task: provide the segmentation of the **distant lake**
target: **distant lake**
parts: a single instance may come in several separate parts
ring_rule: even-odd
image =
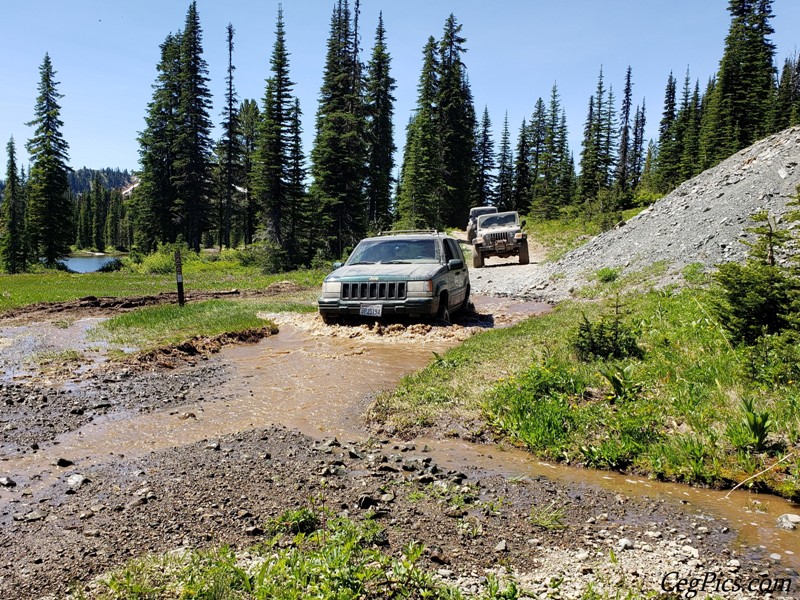
[[[72,256],[61,259],[62,262],[72,271],[79,273],[87,273],[96,271],[105,263],[114,259],[106,255],[101,256]]]

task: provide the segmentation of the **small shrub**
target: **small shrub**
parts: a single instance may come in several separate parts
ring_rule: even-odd
[[[604,267],[597,271],[596,276],[597,280],[602,283],[611,283],[617,280],[622,269],[618,268]]]
[[[764,449],[767,437],[774,424],[768,411],[758,412],[755,408],[752,398],[747,398],[741,402],[741,408],[744,418],[744,423],[750,436],[751,442],[755,450],[760,451]]]
[[[583,321],[580,325],[572,345],[577,356],[580,360],[587,361],[602,359],[642,358],[644,353],[637,340],[634,330],[619,319],[619,314],[615,314],[613,318],[603,318],[593,323],[583,314]]]
[[[600,374],[608,381],[611,386],[611,391],[607,397],[610,402],[620,401],[623,402],[635,399],[641,391],[641,385],[634,381],[632,376],[633,370],[633,365],[628,365],[622,369],[617,366],[599,369]]]
[[[758,338],[752,346],[747,349],[747,375],[753,381],[769,386],[793,385],[800,381],[800,333],[792,330],[788,330],[778,334],[764,335]]]
[[[107,273],[114,272],[121,270],[123,265],[122,261],[118,258],[112,258],[101,265],[97,272]]]
[[[314,532],[320,525],[320,519],[316,512],[306,507],[302,507],[294,510],[288,510],[279,516],[271,520],[267,527],[274,533],[286,532],[296,534],[300,533],[307,534]]]

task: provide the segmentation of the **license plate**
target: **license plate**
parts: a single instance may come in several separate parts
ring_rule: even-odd
[[[360,305],[360,316],[377,317],[382,317],[382,305],[378,304],[374,305],[370,304]]]

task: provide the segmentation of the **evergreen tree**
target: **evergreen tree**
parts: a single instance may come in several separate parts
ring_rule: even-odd
[[[394,167],[393,157],[396,147],[394,143],[392,123],[395,81],[390,74],[390,65],[391,61],[386,44],[386,36],[381,12],[379,18],[371,60],[367,67],[366,90],[366,98],[368,114],[367,128],[368,150],[368,162],[366,188],[366,195],[368,203],[368,226],[376,231],[387,227],[391,221],[391,203],[392,171]]]
[[[324,72],[316,121],[316,133],[311,155],[311,172],[313,181],[310,192],[320,221],[323,241],[329,254],[340,256],[364,236],[367,228],[367,208],[364,190],[366,177],[366,120],[360,62],[357,53],[358,30],[351,21],[351,14],[346,0],[337,0],[332,16]]]
[[[699,87],[699,81],[696,81],[692,95],[686,102],[680,118],[681,123],[680,132],[682,136],[681,148],[682,152],[680,163],[680,182],[687,180],[700,173],[700,137],[702,114],[701,101]],[[687,85],[688,83],[688,72],[687,74]]]
[[[626,208],[630,205],[632,190],[630,186],[630,173],[632,148],[631,131],[632,87],[631,75],[632,69],[628,66],[626,76],[620,115],[619,142],[617,154],[618,159],[614,178],[615,200],[618,206]]]
[[[474,166],[473,153],[476,122],[475,112],[465,66],[461,58],[465,50],[464,44],[467,39],[461,36],[462,26],[457,23],[454,15],[450,14],[446,21],[443,36],[439,45],[439,76],[438,111],[440,138],[442,153],[442,164],[446,167],[443,174],[444,186],[442,192],[444,223],[449,226],[461,226],[468,220],[471,182]]]
[[[495,184],[496,180],[495,169],[495,158],[494,143],[491,136],[491,122],[487,107],[485,107],[481,121],[480,129],[476,137],[477,142],[475,150],[477,163],[475,189],[473,195],[473,205],[478,206],[487,206],[495,204]]]
[[[670,71],[665,92],[664,107],[659,127],[658,154],[658,160],[655,167],[658,188],[662,194],[671,190],[679,183],[680,161],[682,152],[680,135],[678,130],[677,93],[677,81]]]
[[[499,153],[497,159],[498,164],[497,191],[496,204],[499,211],[510,210],[513,200],[512,196],[514,183],[514,159],[510,141],[510,137],[508,125],[508,116],[506,111],[501,137]]]
[[[112,190],[109,199],[109,204],[104,229],[105,245],[116,250],[123,250],[127,248],[123,226],[123,204],[122,195],[119,190]]]
[[[514,172],[514,183],[512,193],[512,201],[507,210],[523,211],[529,209],[529,200],[531,192],[532,182],[530,166],[531,146],[531,140],[530,129],[523,118],[518,137],[515,155]]]
[[[107,189],[103,184],[102,177],[98,171],[93,181],[91,193],[91,241],[90,246],[94,248],[99,252],[105,252],[105,237],[104,233],[106,217],[108,209],[108,200],[110,195]]]
[[[776,132],[796,124],[800,123],[800,67],[797,54],[786,59],[782,69],[776,94],[772,120],[772,130]]]
[[[180,45],[180,68],[179,77],[180,87],[177,105],[177,130],[175,140],[175,155],[172,181],[175,187],[175,202],[173,208],[173,215],[185,240],[191,249],[199,252],[203,232],[208,225],[211,177],[210,168],[213,143],[210,136],[211,122],[208,112],[211,105],[211,94],[208,88],[208,66],[202,55],[202,33],[195,0],[189,6]]]
[[[630,165],[628,169],[629,177],[629,189],[635,191],[639,184],[641,178],[645,160],[644,142],[646,119],[646,112],[645,101],[643,98],[641,106],[636,108],[633,126],[633,137],[629,159],[630,159]]]
[[[272,75],[267,80],[253,176],[254,192],[261,214],[261,219],[265,232],[266,238],[276,249],[287,250],[284,244],[286,229],[294,229],[294,224],[286,222],[285,211],[289,201],[288,178],[289,174],[290,132],[294,102],[292,95],[293,83],[290,78],[282,9],[279,8],[276,26],[276,36],[270,63]]]
[[[580,159],[580,173],[578,183],[579,202],[586,203],[595,199],[599,191],[598,181],[599,177],[598,148],[596,142],[595,131],[597,127],[597,118],[595,114],[595,96],[590,96],[587,115],[584,125]]]
[[[145,118],[146,128],[139,134],[141,172],[140,184],[133,194],[132,205],[135,245],[144,252],[152,251],[161,241],[170,242],[176,240],[177,230],[172,211],[176,201],[176,191],[173,181],[176,139],[176,133],[179,126],[177,118],[180,93],[180,59],[181,33],[168,35],[161,47],[161,58],[157,68],[158,74],[152,98]]]
[[[27,125],[35,127],[34,134],[26,146],[32,161],[27,188],[29,197],[28,214],[29,233],[32,246],[47,266],[54,266],[58,258],[66,255],[73,240],[72,211],[67,175],[68,145],[61,132],[60,107],[58,102],[62,95],[57,92],[55,74],[49,54],[45,55],[39,70],[40,80],[35,108],[35,118]]]
[[[442,151],[439,136],[437,103],[439,80],[439,69],[435,39],[431,35],[423,50],[423,64],[417,89],[418,95],[415,113],[407,127],[406,144],[397,195],[397,223],[400,228],[407,229],[430,227],[439,229],[444,227],[443,201],[444,171]]]
[[[774,32],[769,22],[772,17],[772,0],[729,0],[728,10],[731,15],[731,24],[725,42],[725,47],[707,110],[704,115],[705,120],[701,142],[701,154],[705,160],[704,169],[716,164],[733,153],[748,146],[769,132],[772,124],[775,71],[773,60],[775,48],[768,37]]]
[[[524,206],[518,209],[526,212],[530,211],[534,215],[541,217],[547,212],[541,201],[542,189],[542,167],[545,160],[548,114],[543,100],[540,96],[537,100],[531,119],[529,127],[530,159],[529,157],[531,183],[530,184],[530,193]]]
[[[251,99],[245,99],[238,110],[239,122],[239,140],[237,145],[241,150],[241,162],[239,170],[242,178],[243,196],[243,205],[241,211],[241,223],[237,226],[241,229],[244,245],[252,245],[257,223],[258,206],[254,192],[252,179],[256,157],[259,127],[261,122],[261,114],[256,101]]]
[[[27,270],[29,258],[28,251],[28,243],[26,231],[26,199],[22,181],[16,165],[16,149],[12,136],[7,145],[7,160],[6,177],[0,207],[0,267],[10,274],[22,273]]]
[[[305,186],[306,173],[305,160],[302,145],[301,111],[299,99],[295,98],[291,116],[289,133],[290,139],[288,178],[288,194],[287,221],[289,225],[286,244],[291,258],[291,265],[296,266],[305,263],[309,263],[313,257],[317,231],[316,224],[311,213]]]
[[[224,246],[231,247],[231,232],[234,220],[236,188],[241,178],[241,161],[242,149],[240,144],[239,125],[239,117],[237,107],[237,96],[234,84],[234,75],[233,54],[234,46],[233,39],[235,31],[231,23],[226,27],[227,41],[228,63],[226,81],[225,106],[222,125],[223,135],[220,144],[220,157],[217,182],[219,191],[218,230],[220,249]]]

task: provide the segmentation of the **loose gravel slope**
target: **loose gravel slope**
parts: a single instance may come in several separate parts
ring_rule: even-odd
[[[707,267],[723,262],[744,260],[748,248],[740,242],[747,236],[745,229],[752,225],[751,215],[763,209],[779,217],[785,213],[787,204],[795,196],[800,177],[800,127],[794,127],[760,141],[690,180],[623,225],[602,234],[553,263],[523,266],[498,265],[494,268],[472,271],[472,291],[555,302],[570,298],[574,292],[588,284],[600,268],[619,268],[622,276],[640,271],[659,263],[664,265],[653,283],[663,285],[680,280],[682,271],[688,264],[701,263]]]

